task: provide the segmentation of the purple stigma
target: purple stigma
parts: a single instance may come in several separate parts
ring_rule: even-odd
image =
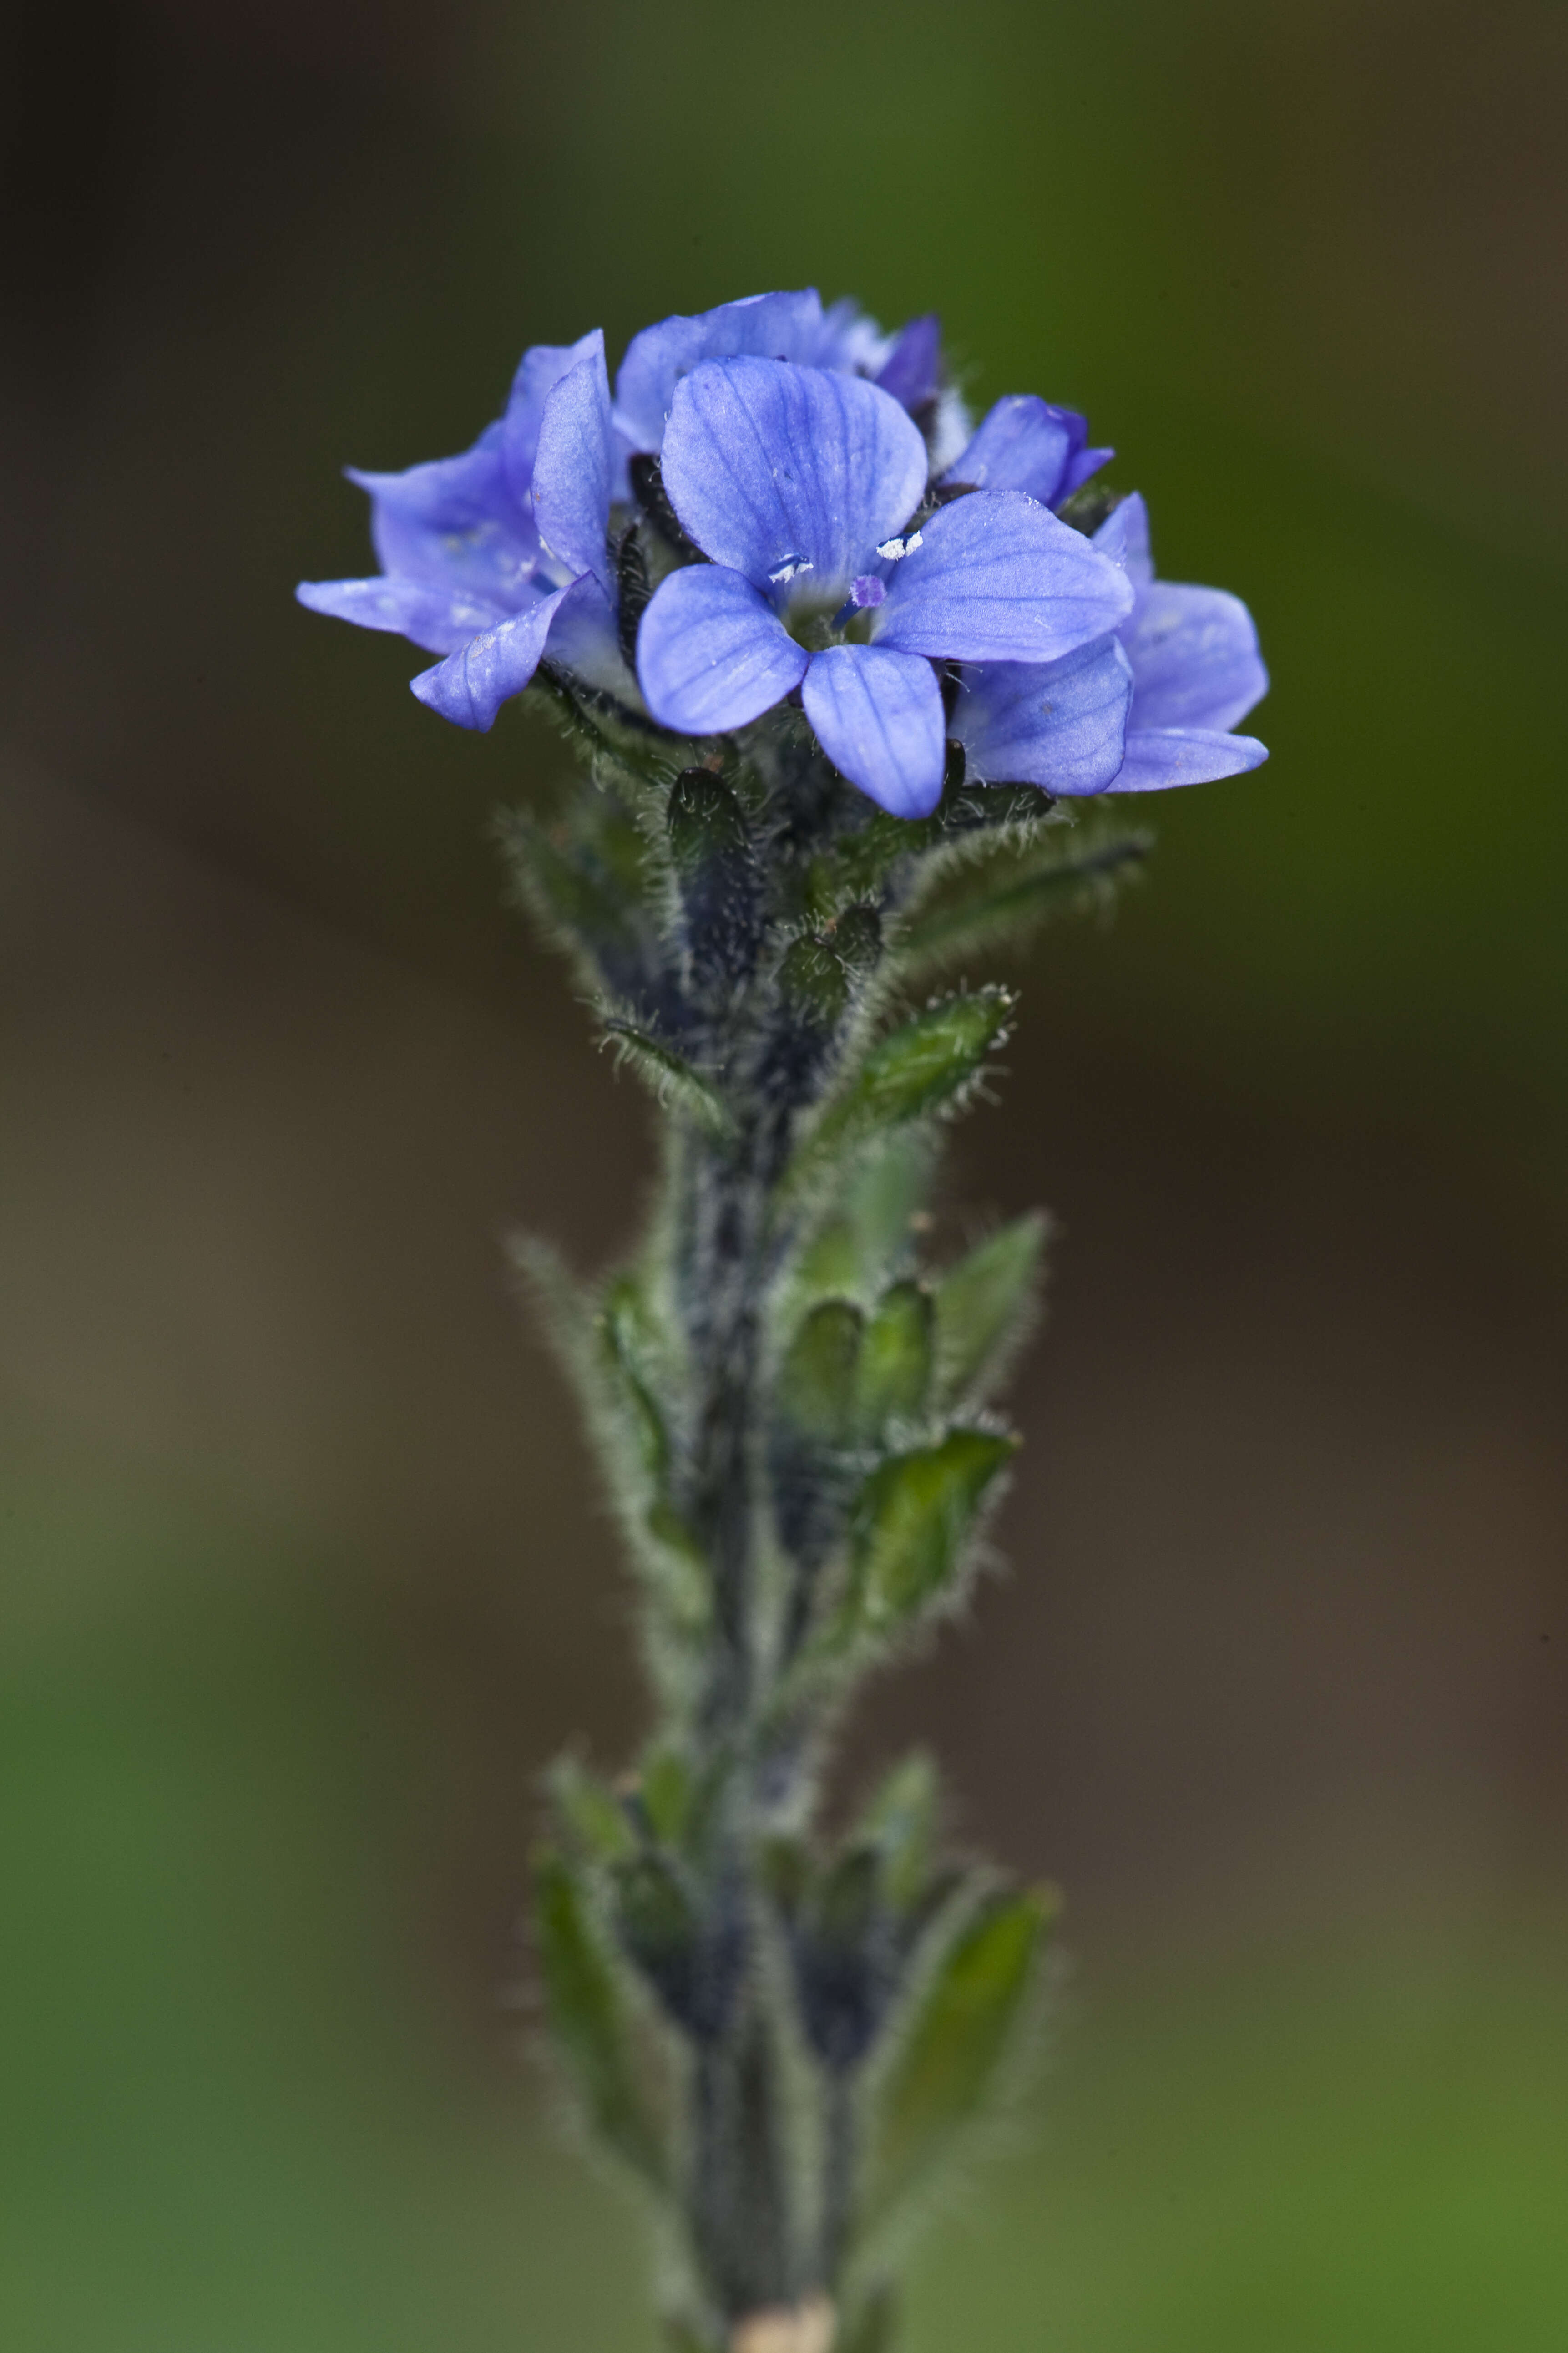
[[[855,607],[863,608],[879,607],[886,601],[887,590],[884,582],[875,575],[862,575],[855,579],[850,593],[850,601]]]

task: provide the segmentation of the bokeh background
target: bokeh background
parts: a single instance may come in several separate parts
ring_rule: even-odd
[[[1061,1219],[1051,1323],[1021,1387],[1029,1445],[1005,1521],[1014,1568],[924,1664],[885,1687],[857,1753],[938,1740],[964,1832],[1067,1888],[1073,1962],[1032,2126],[926,2244],[911,2353],[1556,2353],[1568,2337],[1568,796],[1563,788],[1568,24],[1529,0],[85,0],[13,19],[0,97],[0,2339],[16,2353],[643,2353],[653,2342],[628,2212],[554,2138],[529,2052],[523,1859],[543,1759],[571,1738],[613,1763],[640,1723],[613,1548],[566,1404],[507,1293],[509,1225],[559,1236],[583,1262],[628,1233],[648,1168],[647,1122],[500,903],[486,826],[559,753],[514,712],[489,740],[445,730],[408,699],[401,644],[290,603],[293,580],[362,568],[363,502],[337,470],[465,447],[524,346],[806,280],[889,320],[936,304],[979,401],[1033,386],[1084,406],[1150,500],[1163,570],[1234,586],[1258,617],[1276,681],[1254,777],[1171,798],[1147,885],[1108,927],[1050,934],[1032,955],[1005,1104],[962,1134],[954,1198],[1001,1210],[1045,1198]]]

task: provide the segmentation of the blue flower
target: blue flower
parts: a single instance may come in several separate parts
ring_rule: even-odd
[[[502,702],[526,687],[545,651],[592,682],[636,702],[636,688],[618,649],[607,524],[617,462],[601,332],[595,331],[571,347],[533,346],[519,366],[505,414],[463,455],[385,475],[351,470],[351,478],[371,494],[373,538],[384,572],[374,578],[301,584],[296,594],[310,608],[397,634],[446,659],[411,681],[416,696],[457,724],[488,730]]]
[[[1109,448],[1087,448],[1088,430],[1085,419],[1076,412],[1058,407],[1033,395],[1009,395],[997,401],[943,476],[943,487],[1018,491],[1054,509],[1061,505],[1116,453]]]
[[[927,490],[927,448],[919,430],[890,393],[860,378],[763,358],[701,362],[676,385],[663,446],[664,485],[683,528],[711,562],[674,571],[658,588],[643,617],[637,656],[647,707],[663,725],[693,735],[726,732],[755,719],[797,688],[816,738],[840,772],[888,811],[908,817],[929,815],[942,794],[946,724],[932,660],[1047,662],[1114,628],[1133,603],[1123,569],[1020,491],[979,491],[940,507],[918,531],[907,529]]]
[[[977,781],[1031,783],[1065,796],[1150,791],[1217,779],[1253,769],[1268,756],[1261,742],[1231,732],[1267,691],[1268,682],[1247,608],[1228,592],[1154,579],[1144,501],[1135,493],[1122,501],[1095,534],[1092,547],[1121,567],[1132,592],[1132,606],[1112,638],[1043,668],[1014,662],[966,666],[961,672],[950,732],[965,745],[968,773]]]
[[[934,313],[917,319],[891,338],[846,299],[825,310],[815,288],[745,298],[692,316],[676,315],[639,332],[628,346],[616,377],[615,423],[626,449],[635,454],[658,455],[679,381],[705,361],[752,356],[867,377],[881,385],[928,430],[939,469],[963,445],[969,423],[962,404],[942,384],[940,325]]]

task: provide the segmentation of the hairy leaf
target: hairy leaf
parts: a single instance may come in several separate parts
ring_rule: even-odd
[[[926,1605],[955,1586],[979,1506],[1017,1445],[1015,1437],[975,1430],[952,1430],[939,1445],[892,1457],[874,1471],[860,1491],[854,1510],[849,1586],[833,1634],[837,1644],[892,1631],[911,1621]]]
[[[854,1426],[858,1366],[861,1353],[863,1319],[859,1309],[845,1299],[829,1299],[812,1309],[800,1323],[780,1368],[776,1397],[780,1412],[796,1432],[823,1445],[836,1446],[847,1443]]]
[[[573,1757],[563,1757],[551,1770],[549,1787],[558,1814],[574,1844],[594,1862],[609,1863],[626,1858],[635,1851],[635,1837],[622,1805],[613,1790]]]
[[[932,1363],[933,1310],[931,1295],[920,1284],[907,1280],[886,1292],[867,1324],[858,1368],[856,1411],[865,1435],[875,1439],[893,1419],[911,1420],[921,1414],[928,1394]]]
[[[989,854],[956,870],[907,921],[898,940],[900,971],[909,977],[988,949],[1015,942],[1049,917],[1105,907],[1146,859],[1152,839],[1146,831],[1098,827],[1088,839],[1036,827],[1030,829],[1044,838],[1024,852],[1005,839],[983,841]]]
[[[892,1129],[952,1104],[971,1088],[989,1054],[1005,1043],[1015,997],[998,986],[955,995],[927,1008],[878,1042],[867,1055],[846,1089],[828,1108],[797,1154],[789,1176],[796,1181],[880,1130]]]
[[[955,2133],[981,2114],[994,2090],[1032,1979],[1036,1957],[1054,1907],[1053,1899],[1044,1891],[994,1894],[963,1922],[926,1978],[879,2093],[871,2157],[873,2196],[880,2208],[921,2180]]]
[[[934,1294],[936,1396],[942,1405],[978,1399],[1003,1377],[1036,1313],[1038,1283],[1050,1222],[1041,1212],[1030,1212],[1007,1224],[973,1249],[942,1277]]]
[[[663,2154],[639,2078],[630,2029],[610,1956],[603,1943],[583,1885],[563,1856],[545,1849],[535,1858],[535,1930],[552,2031],[594,2132],[612,2151],[650,2182],[661,2186],[666,2173]]]
[[[627,1021],[614,1016],[605,1021],[605,1035],[616,1042],[618,1060],[631,1067],[658,1103],[686,1117],[714,1140],[725,1140],[732,1131],[731,1116],[714,1087],[681,1055]]]
[[[855,1838],[876,1848],[882,1857],[883,1884],[889,1901],[898,1912],[912,1910],[924,1892],[935,1842],[940,1786],[935,1762],[925,1751],[916,1751],[892,1768],[882,1779],[861,1816]]]

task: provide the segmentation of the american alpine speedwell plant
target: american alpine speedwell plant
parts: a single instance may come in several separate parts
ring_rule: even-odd
[[[301,586],[310,607],[406,637],[438,658],[412,690],[445,719],[481,731],[517,696],[561,728],[585,770],[548,814],[509,814],[501,836],[521,897],[594,996],[603,1029],[663,1110],[663,1176],[646,1239],[627,1262],[587,1287],[536,1245],[521,1251],[583,1398],[637,1575],[654,1725],[636,1761],[611,1780],[568,1757],[552,1777],[553,1836],[536,1862],[535,1939],[554,2041],[588,2132],[642,2187],[660,2225],[668,2341],[694,2353],[879,2353],[892,2343],[897,2257],[940,2165],[1006,2081],[1051,1919],[1050,1897],[942,1850],[937,1777],[923,1755],[899,1763],[847,1826],[824,1833],[818,1799],[828,1740],[862,1681],[962,1602],[1016,1440],[992,1401],[1031,1312],[1046,1226],[1026,1216],[942,1267],[921,1256],[938,1144],[1008,1035],[1015,998],[996,982],[932,987],[1052,913],[1102,903],[1146,852],[1121,797],[1249,770],[1265,749],[1233,731],[1267,687],[1248,613],[1226,593],[1155,580],[1142,500],[1106,491],[1081,417],[1029,395],[1005,396],[972,429],[928,317],[889,339],[854,308],[805,292],[764,295],[638,333],[610,387],[601,333],[524,354],[504,413],[463,456],[354,480],[370,493],[378,576]]]

